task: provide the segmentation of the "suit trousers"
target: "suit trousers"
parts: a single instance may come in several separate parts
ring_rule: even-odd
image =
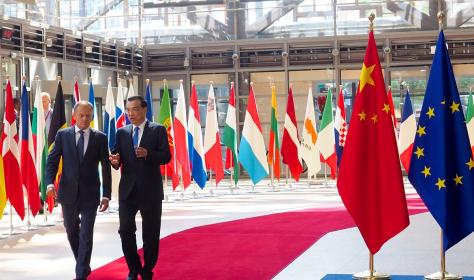
[[[66,230],[68,240],[76,261],[76,269],[75,267],[76,278],[80,279],[85,278],[89,275],[91,270],[90,265],[93,243],[93,237],[94,225],[97,212],[97,206],[86,206],[82,207],[76,203],[77,204],[62,204],[62,209],[64,221],[64,226]]]
[[[120,223],[119,232],[122,244],[122,249],[131,275],[140,273],[144,276],[149,276],[153,275],[152,271],[156,264],[158,258],[162,208],[162,201],[158,200],[154,202],[136,200],[136,193],[126,200],[119,200],[119,219]],[[142,217],[142,233],[144,257],[144,264],[142,269],[140,258],[137,252],[136,235],[136,226],[135,217],[139,210]]]

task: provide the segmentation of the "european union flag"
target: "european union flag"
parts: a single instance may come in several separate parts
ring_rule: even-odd
[[[469,140],[460,98],[447,49],[443,32],[441,30],[438,40],[421,112],[410,165],[409,179],[435,219],[442,229],[444,236],[444,252],[474,231],[474,161],[471,153]]]

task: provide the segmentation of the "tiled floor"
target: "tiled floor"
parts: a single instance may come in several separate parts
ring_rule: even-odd
[[[333,182],[326,185],[321,181],[310,185],[304,182],[288,186],[283,183],[274,192],[267,181],[255,188],[256,193],[250,193],[251,188],[247,182],[243,182],[240,188],[231,193],[227,185],[214,188],[212,197],[209,189],[200,190],[189,187],[182,198],[181,192],[168,193],[168,202],[163,203],[162,237],[191,227],[279,212],[336,204],[341,203]],[[8,212],[0,221],[0,236],[7,238],[0,239],[0,279],[73,279],[74,262],[60,219],[60,212],[56,209],[49,221],[55,221],[57,225],[24,232],[25,226],[14,229],[24,231],[20,234],[9,236],[9,217]],[[326,235],[280,273],[275,279],[319,279],[330,273],[352,273],[367,269],[368,253],[357,229],[348,229]],[[376,269],[393,274],[408,274],[421,275],[433,272],[439,268],[439,230],[429,213],[412,216],[410,227],[398,236],[387,243],[375,258]],[[91,266],[95,268],[122,256],[119,237],[117,233],[118,223],[117,205],[113,202],[110,213],[97,215],[94,239],[94,248]],[[447,253],[447,268],[452,271],[474,276],[474,237],[470,236]],[[32,225],[36,227],[45,219],[42,215],[32,220]],[[141,228],[139,222],[137,236],[141,236]],[[14,218],[14,224],[19,225],[20,221]],[[407,186],[407,193],[414,190]]]

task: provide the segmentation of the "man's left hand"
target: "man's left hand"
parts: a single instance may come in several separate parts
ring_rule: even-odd
[[[146,158],[147,154],[147,149],[146,149],[142,147],[138,147],[138,149],[137,147],[135,151],[136,153],[136,157],[139,158]]]
[[[99,212],[103,212],[108,209],[109,205],[109,200],[107,198],[103,198],[100,204]]]

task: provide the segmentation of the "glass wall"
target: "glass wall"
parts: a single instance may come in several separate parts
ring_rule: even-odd
[[[409,91],[416,119],[418,119],[419,115],[420,114],[428,80],[429,71],[428,67],[410,67],[408,68],[392,68],[390,71],[391,82],[390,83],[392,91],[396,117],[400,120],[406,92]]]

